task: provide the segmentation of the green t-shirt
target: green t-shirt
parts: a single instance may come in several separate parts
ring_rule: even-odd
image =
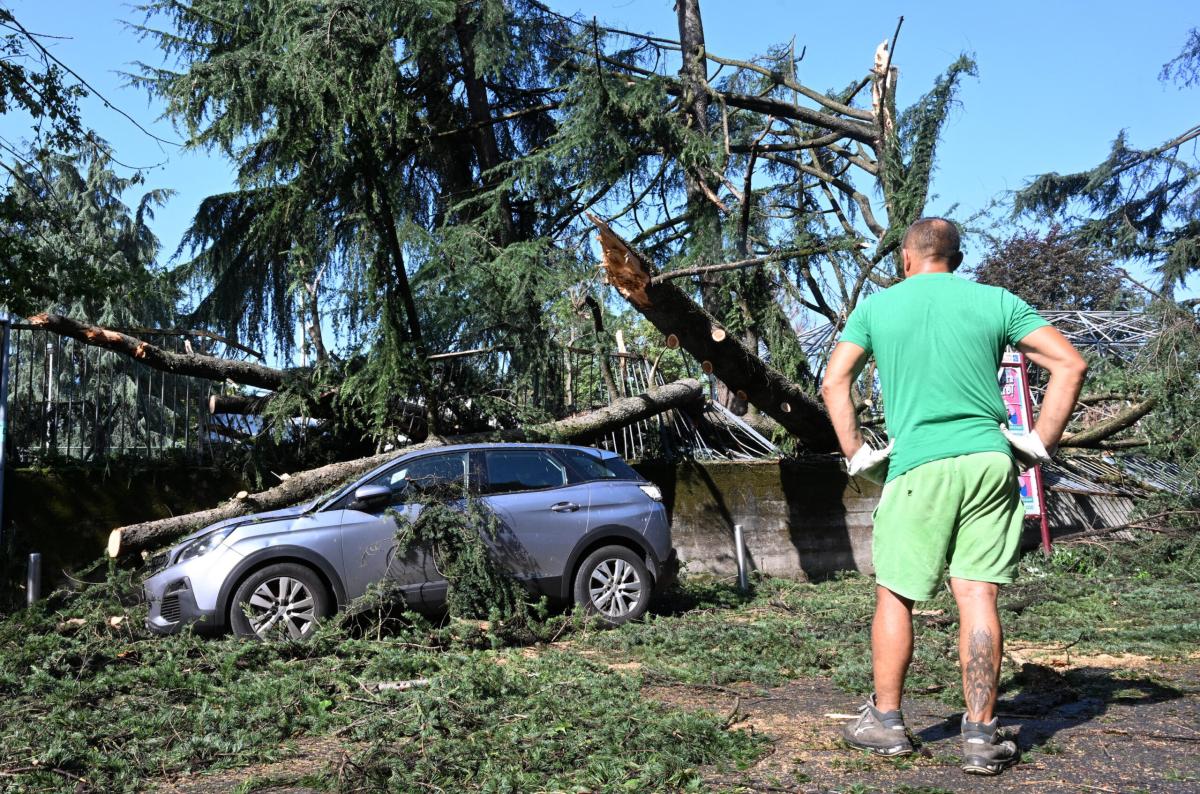
[[[980,452],[996,451],[1013,454],[999,427],[1007,419],[997,375],[1003,350],[1047,323],[1028,304],[1002,288],[978,284],[947,272],[915,275],[863,301],[850,316],[840,339],[861,347],[875,357],[882,387],[886,424],[894,445],[888,472],[889,480],[919,465],[939,459]]]

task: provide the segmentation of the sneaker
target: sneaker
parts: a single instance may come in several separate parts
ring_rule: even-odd
[[[998,718],[994,718],[988,723],[967,721],[965,713],[962,719],[963,761],[962,770],[970,774],[994,776],[999,774],[1008,766],[1016,763],[1019,756],[1016,744],[1010,740],[1000,740],[998,736]]]
[[[870,751],[881,756],[898,756],[912,754],[913,747],[908,737],[902,713],[899,709],[891,711],[882,712],[875,708],[875,696],[872,694],[870,701],[859,707],[860,714],[858,718],[846,724],[842,732],[844,741],[851,747]]]

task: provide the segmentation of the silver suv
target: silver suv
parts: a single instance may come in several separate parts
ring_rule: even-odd
[[[556,601],[578,603],[616,625],[638,617],[645,612],[653,589],[674,572],[675,554],[660,491],[613,453],[585,447],[542,444],[453,445],[404,455],[377,468],[350,485],[302,506],[224,520],[190,535],[163,556],[159,569],[144,581],[151,630],[168,634],[190,624],[198,630],[264,637],[281,630],[294,639],[309,635],[319,620],[364,593],[371,584],[387,577],[395,582],[412,608],[433,612],[444,606],[448,587],[426,550],[414,547],[401,557],[396,552],[396,524],[389,509],[413,520],[420,510],[420,493],[433,489],[476,497],[497,517],[498,532],[482,533],[496,561],[534,593]]]

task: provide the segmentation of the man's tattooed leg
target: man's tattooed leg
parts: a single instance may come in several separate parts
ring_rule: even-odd
[[[985,713],[990,717],[990,708],[996,695],[997,681],[997,659],[994,636],[988,629],[976,629],[969,635],[967,657],[963,670],[963,685],[965,701],[969,718],[973,721],[982,721]]]

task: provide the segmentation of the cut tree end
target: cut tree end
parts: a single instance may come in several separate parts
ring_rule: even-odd
[[[121,546],[121,529],[114,529],[109,536],[106,547],[106,552],[109,557],[115,559],[118,557]]]
[[[666,339],[666,347],[669,349],[676,349],[680,346],[680,342],[678,338],[675,334],[669,334]]]
[[[711,335],[712,340],[718,343],[723,341],[727,337],[727,333],[724,329],[714,325]]]

